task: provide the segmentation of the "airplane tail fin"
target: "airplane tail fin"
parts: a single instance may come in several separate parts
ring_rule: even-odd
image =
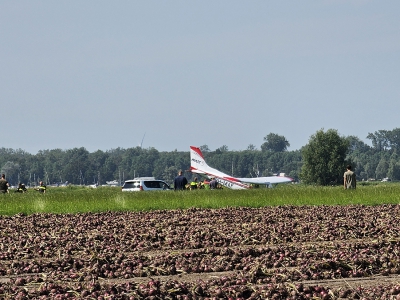
[[[206,163],[203,155],[200,149],[200,148],[194,146],[190,146],[190,154],[191,166],[190,168],[191,172],[198,173],[204,173],[205,169],[209,168],[208,167],[207,163]]]
[[[190,171],[193,173],[204,174],[210,178],[212,177],[229,178],[231,177],[222,172],[211,167],[207,164],[201,151],[200,148],[194,146],[190,146],[190,154],[191,164]]]

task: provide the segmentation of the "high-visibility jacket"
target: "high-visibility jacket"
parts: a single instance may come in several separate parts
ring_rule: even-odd
[[[204,189],[210,189],[210,182],[205,180],[204,179],[203,185]]]

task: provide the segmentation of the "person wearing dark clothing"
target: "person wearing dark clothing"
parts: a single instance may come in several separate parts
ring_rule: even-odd
[[[7,180],[5,178],[5,174],[3,174],[1,175],[0,184],[0,193],[4,193],[2,194],[8,193],[8,189],[10,185],[9,184]]]
[[[174,190],[185,190],[188,182],[186,178],[186,177],[183,176],[183,172],[181,171],[179,171],[178,175],[174,180]]]
[[[27,190],[24,184],[23,183],[19,183],[18,187],[15,192],[22,193],[28,192],[27,191]]]
[[[212,178],[209,185],[210,187],[210,189],[217,189],[218,184],[215,178]]]

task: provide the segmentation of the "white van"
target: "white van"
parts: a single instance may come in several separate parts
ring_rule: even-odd
[[[165,182],[161,180],[158,180],[153,177],[140,177],[130,180],[126,180],[123,185],[121,190],[124,191],[156,191],[167,190],[171,190],[170,186]]]

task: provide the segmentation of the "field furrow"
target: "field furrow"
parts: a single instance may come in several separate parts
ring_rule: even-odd
[[[381,205],[377,206],[310,206],[298,207],[290,206],[259,208],[194,209],[182,210],[143,212],[115,212],[62,215],[50,214],[19,215],[0,218],[0,294],[2,299],[204,299],[208,298],[243,299],[301,299],[376,298],[384,296],[388,299],[400,299],[400,205]]]

